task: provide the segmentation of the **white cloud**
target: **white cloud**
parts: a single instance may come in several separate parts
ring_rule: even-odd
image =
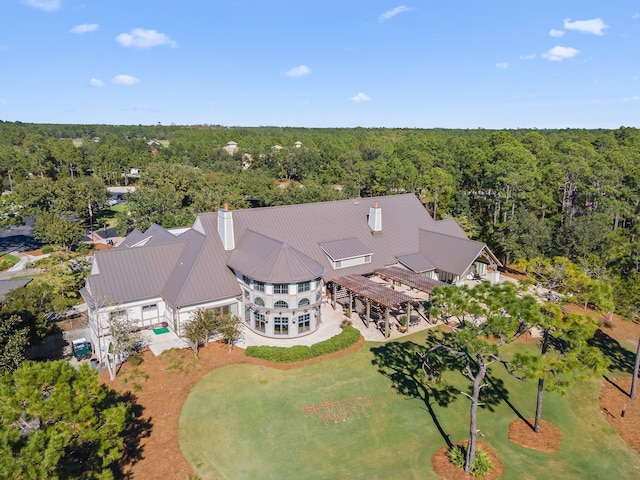
[[[537,55],[534,53],[532,54],[521,55],[519,58],[522,60],[530,60],[535,59]]]
[[[89,82],[90,85],[94,87],[102,87],[104,86],[104,82],[102,80],[94,78],[91,78]]]
[[[153,30],[148,30],[140,28],[135,28],[129,33],[123,33],[118,35],[115,39],[117,42],[126,47],[131,47],[131,46],[142,49],[156,47],[154,46],[168,45],[172,47],[176,47],[176,42],[171,39],[166,35]]]
[[[139,82],[139,79],[135,77],[128,75],[124,74],[120,74],[112,78],[111,82],[114,84],[119,85],[133,85]]]
[[[635,13],[637,14],[634,14],[631,18],[635,20],[640,18],[640,13]]]
[[[630,97],[627,97],[623,98],[623,101],[627,102],[630,101],[640,101],[640,96],[634,96]]]
[[[70,33],[81,34],[95,31],[99,29],[99,24],[81,24],[73,27],[70,31]]]
[[[62,4],[62,0],[22,0],[22,3],[28,6],[45,11],[49,12],[57,10],[61,8]]]
[[[362,92],[361,92],[354,96],[349,98],[349,100],[355,103],[359,103],[369,101],[372,99],[369,96]]]
[[[552,37],[560,37],[564,36],[565,32],[562,30],[552,29],[549,31],[549,35]]]
[[[569,59],[579,54],[579,50],[571,47],[555,46],[541,56],[551,61],[562,61],[566,59]]]
[[[584,33],[588,33],[596,35],[603,35],[603,30],[608,27],[601,18],[597,18],[589,20],[580,20],[572,22],[570,19],[564,19],[564,28],[568,30],[574,30],[579,31]]]
[[[501,62],[496,64],[496,68],[503,70],[503,69],[507,69],[509,65],[508,62]]]
[[[298,77],[308,75],[311,73],[311,69],[305,65],[299,65],[301,66],[294,67],[285,73],[286,76],[291,77]]]
[[[387,11],[380,15],[379,20],[380,23],[384,22],[402,13],[407,12],[412,10],[412,8],[407,7],[403,5],[401,5],[391,10]]]

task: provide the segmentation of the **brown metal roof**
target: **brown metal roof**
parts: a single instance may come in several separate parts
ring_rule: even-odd
[[[397,257],[398,261],[410,269],[414,272],[419,272],[419,273],[433,270],[437,267],[423,255],[420,253],[412,253],[414,254],[402,255]]]
[[[375,270],[374,273],[382,278],[399,282],[410,287],[430,294],[434,286],[447,286],[447,284],[437,280],[428,278],[416,273],[411,272],[399,267],[393,266]]]
[[[343,239],[320,243],[320,246],[333,261],[348,259],[372,254],[371,248],[366,246],[355,237]]]
[[[274,239],[284,242],[324,266],[326,271],[323,277],[327,281],[342,275],[355,274],[370,274],[374,269],[397,263],[397,255],[419,252],[419,233],[421,229],[429,230],[435,223],[414,194],[396,195],[344,200],[339,201],[237,210],[233,210],[233,223],[236,245],[249,229]],[[372,253],[371,262],[337,269],[333,265],[320,245],[343,238],[355,238]],[[377,202],[381,209],[383,229],[381,235],[373,235],[367,221],[370,209]],[[199,214],[198,223],[207,236],[217,235],[217,213]]]
[[[241,273],[255,280],[271,283],[289,283],[313,280],[322,276],[325,270],[324,266],[295,249],[286,243],[273,239],[250,230],[249,229],[238,243],[236,248],[229,256],[227,262],[228,266]]]
[[[420,241],[419,251],[433,263],[439,270],[452,273],[456,275],[463,275],[480,254],[486,247],[484,243],[454,236],[451,236],[431,231],[421,230],[419,235]]]
[[[414,301],[413,298],[393,289],[372,281],[365,277],[360,275],[347,275],[333,279],[334,283],[361,296],[366,298],[373,302],[386,307],[396,307]]]

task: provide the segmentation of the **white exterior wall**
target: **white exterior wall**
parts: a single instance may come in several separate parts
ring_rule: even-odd
[[[245,283],[241,275],[235,273],[243,291],[243,295],[240,310],[245,325],[253,331],[264,336],[274,338],[294,338],[307,335],[317,330],[321,322],[320,305],[322,298],[322,282],[320,278],[309,281],[311,288],[307,291],[298,293],[298,283],[288,284],[288,293],[278,294],[274,293],[274,284],[264,283],[264,292],[257,290],[255,282]],[[274,321],[276,317],[287,318],[286,334],[282,334],[276,331],[276,326]],[[255,317],[256,312],[265,316],[265,328],[263,332],[257,324]],[[308,331],[305,325],[299,325],[299,317],[309,314],[308,325]],[[288,308],[280,307],[276,308],[275,303],[282,300],[287,303]],[[310,304],[298,307],[299,302],[306,298]],[[262,298],[264,306],[256,305],[256,298]]]

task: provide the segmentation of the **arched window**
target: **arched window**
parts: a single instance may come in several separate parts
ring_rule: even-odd
[[[260,297],[256,297],[254,300],[255,305],[259,306],[263,306],[265,305],[264,300]]]
[[[310,305],[310,300],[307,298],[302,298],[298,303],[298,307],[302,307]]]
[[[274,305],[274,308],[288,308],[288,304],[286,301],[278,300],[280,301],[276,301]]]

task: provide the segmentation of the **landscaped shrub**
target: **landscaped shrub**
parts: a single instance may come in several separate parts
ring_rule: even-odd
[[[357,343],[360,337],[360,332],[355,328],[351,326],[346,326],[341,333],[329,339],[310,346],[299,345],[291,347],[249,346],[245,351],[246,355],[251,357],[258,358],[273,362],[282,363],[290,363],[297,362],[343,350]]]
[[[482,478],[487,475],[493,466],[493,464],[488,454],[480,449],[477,449],[474,461],[471,468],[471,474],[477,478]],[[455,445],[446,453],[448,457],[455,466],[461,469],[464,468],[466,449],[464,445]]]
[[[53,252],[54,249],[52,245],[46,245],[41,248],[41,252],[44,254],[48,254],[52,252]]]

